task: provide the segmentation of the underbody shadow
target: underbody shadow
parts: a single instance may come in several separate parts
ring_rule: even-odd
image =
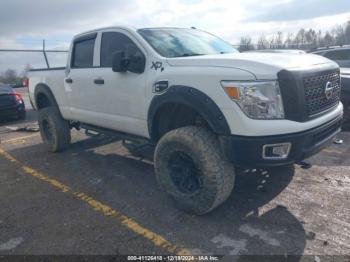
[[[227,261],[245,259],[239,255],[294,255],[291,261],[299,261],[300,257],[304,251],[307,237],[301,221],[290,212],[286,206],[271,203],[289,184],[292,180],[295,172],[293,166],[265,169],[237,169],[235,187],[233,192],[225,203],[207,215],[194,217],[176,209],[172,203],[158,187],[153,174],[154,170],[152,165],[154,148],[148,145],[132,145],[128,144],[121,150],[121,143],[114,143],[112,148],[119,147],[116,151],[103,147],[119,140],[103,138],[96,139],[85,139],[73,144],[69,149],[60,154],[48,154],[40,143],[8,151],[32,167],[38,169],[70,186],[80,188],[113,206],[118,206],[137,220],[138,216],[153,218],[149,224],[156,223],[165,234],[173,234],[195,253],[221,254],[226,256]],[[35,160],[28,157],[36,151]]]

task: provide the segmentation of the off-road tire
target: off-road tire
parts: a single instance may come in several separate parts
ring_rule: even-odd
[[[234,185],[235,175],[234,167],[226,158],[220,149],[219,142],[215,134],[207,129],[200,127],[189,126],[170,131],[161,138],[156,147],[154,160],[155,164],[155,172],[157,180],[160,186],[174,201],[177,207],[189,213],[201,215],[209,212],[225,201],[229,196],[232,191]],[[180,165],[176,166],[180,169],[174,169],[172,160],[177,154],[186,160],[192,159],[194,166],[191,170],[195,170],[194,172],[199,179],[199,183],[193,183],[195,186],[191,188],[198,188],[194,193],[181,190],[183,183],[177,183],[173,173],[181,169]],[[184,173],[180,171],[180,174],[188,174],[188,170]]]
[[[70,130],[68,122],[63,119],[58,111],[58,109],[54,107],[45,107],[47,108],[40,109],[38,115],[38,119],[40,130],[41,136],[44,143],[48,150],[52,152],[58,152],[63,150],[69,146],[71,139]]]

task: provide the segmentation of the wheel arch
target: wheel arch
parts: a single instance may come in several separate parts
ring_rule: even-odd
[[[41,83],[40,83],[36,85],[34,92],[35,102],[35,106],[37,110],[51,106],[55,107],[59,112],[60,112],[58,104],[50,88],[50,87],[45,84]]]
[[[202,118],[203,118],[213,132],[220,135],[230,135],[230,128],[223,114],[220,109],[216,104],[209,96],[195,88],[187,86],[175,85],[169,88],[165,94],[154,96],[151,102],[148,113],[148,129],[150,137],[154,143],[158,141],[162,134],[160,134],[158,128],[160,123],[161,115],[169,112],[164,112],[164,108],[172,108],[176,111],[175,105],[185,107],[193,112],[195,112]],[[171,112],[172,114],[176,114],[176,112]],[[170,118],[172,115],[169,115]]]

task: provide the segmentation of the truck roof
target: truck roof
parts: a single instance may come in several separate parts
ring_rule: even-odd
[[[76,37],[91,33],[94,33],[102,30],[115,29],[124,29],[129,31],[130,30],[135,31],[139,28],[132,27],[134,26],[122,25],[115,25],[117,26],[112,26],[97,28],[90,30],[82,32],[74,36],[75,39]]]
[[[82,32],[74,36],[73,38],[75,38],[86,34],[93,33],[103,30],[114,29],[122,29],[130,31],[136,31],[140,29],[197,29],[194,27],[189,28],[177,27],[136,27],[128,25],[114,25],[116,26],[112,26],[97,28],[90,30]]]

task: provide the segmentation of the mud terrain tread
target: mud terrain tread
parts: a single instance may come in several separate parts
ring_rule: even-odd
[[[219,143],[215,134],[202,127],[188,126],[171,131],[163,136],[156,147],[155,154],[155,167],[157,180],[162,188],[174,199],[177,206],[182,209],[188,212],[200,215],[209,212],[226,200],[229,196],[233,188],[235,176],[233,165],[228,161],[221,151]],[[169,177],[166,167],[166,157],[164,154],[171,152],[171,148],[180,147],[187,149],[192,152],[197,152],[199,166],[202,168],[202,174],[205,178],[206,182],[202,189],[201,196],[196,199],[187,198],[177,190],[175,190],[175,186],[171,185],[172,181]]]
[[[48,150],[52,152],[58,152],[63,150],[67,148],[71,141],[71,137],[70,130],[68,122],[63,119],[55,107],[45,107],[47,108],[40,109],[38,115],[38,120],[40,128],[41,137]],[[53,143],[51,143],[47,140],[42,127],[44,119],[52,124],[54,139]]]

